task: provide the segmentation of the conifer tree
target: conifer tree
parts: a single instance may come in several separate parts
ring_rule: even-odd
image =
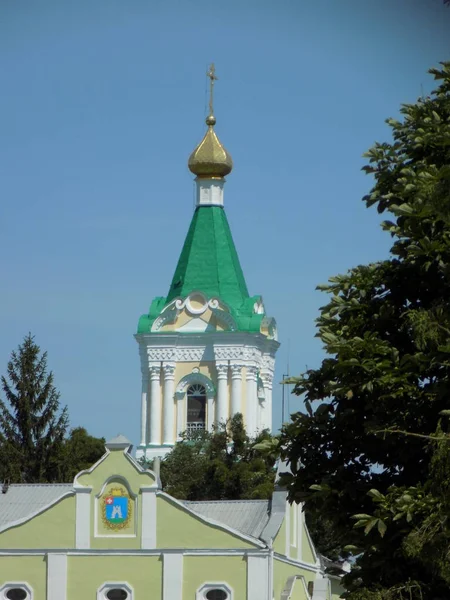
[[[7,367],[7,377],[2,376],[1,380],[4,398],[0,398],[0,475],[4,481],[26,483],[51,482],[60,480],[63,456],[64,441],[68,425],[67,406],[61,410],[59,399],[60,395],[53,383],[53,373],[47,371],[47,352],[42,353],[33,336],[28,334],[16,351],[12,352]]]

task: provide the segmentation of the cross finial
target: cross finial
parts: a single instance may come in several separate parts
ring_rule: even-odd
[[[211,64],[207,73],[207,75],[210,79],[210,89],[209,110],[209,115],[212,116],[214,115],[213,108],[213,98],[214,82],[218,79],[216,75],[215,74],[215,68],[214,63],[211,63]]]

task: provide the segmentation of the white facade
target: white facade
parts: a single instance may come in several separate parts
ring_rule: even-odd
[[[199,292],[195,292],[183,301],[177,300],[167,306],[154,324],[149,334],[136,334],[140,352],[142,379],[141,410],[141,437],[136,456],[151,458],[165,455],[187,428],[187,392],[190,386],[197,385],[204,389],[206,398],[206,411],[204,427],[209,430],[238,413],[242,413],[249,436],[255,436],[258,431],[272,427],[272,390],[276,352],[279,346],[276,340],[260,333],[240,332],[234,330],[231,314],[220,308],[220,302],[214,299],[209,301]],[[224,329],[217,331],[219,322]]]

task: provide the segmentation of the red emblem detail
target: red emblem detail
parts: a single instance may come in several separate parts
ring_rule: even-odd
[[[106,500],[106,504],[110,504],[109,505],[113,504],[113,498],[111,497],[107,497]]]

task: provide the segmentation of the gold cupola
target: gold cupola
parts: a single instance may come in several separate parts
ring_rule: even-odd
[[[199,178],[203,178],[221,179],[230,173],[233,167],[232,157],[226,150],[219,140],[214,130],[214,126],[216,122],[213,111],[213,91],[214,81],[218,79],[215,75],[214,63],[207,74],[210,79],[210,90],[209,115],[206,119],[206,123],[208,129],[202,140],[189,157],[188,164],[189,170]]]

